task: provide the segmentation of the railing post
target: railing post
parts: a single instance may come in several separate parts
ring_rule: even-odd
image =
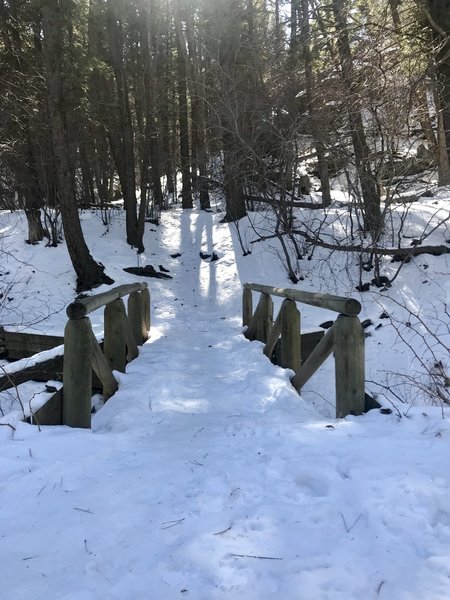
[[[270,294],[262,293],[260,299],[258,306],[258,317],[256,327],[255,339],[265,343],[267,342],[273,323],[273,302]]]
[[[143,341],[143,329],[142,325],[143,317],[142,301],[141,296],[139,292],[133,292],[129,294],[128,303],[128,317],[136,344],[141,345]]]
[[[143,335],[145,342],[148,338],[148,334],[151,328],[151,321],[150,298],[150,293],[148,287],[141,291],[142,309],[143,313],[142,317],[143,327]]]
[[[255,311],[252,317],[247,329],[244,334],[250,341],[257,340],[266,343],[269,337],[269,335],[273,326],[273,303],[270,294],[262,293]]]
[[[139,354],[138,347],[132,329],[131,325],[130,320],[127,314],[124,303],[121,298],[119,308],[121,316],[122,326],[122,330],[127,351],[126,358],[127,362],[130,362],[136,358]]]
[[[104,342],[103,347],[105,356],[112,370],[116,370],[124,373],[126,369],[126,344],[123,329],[123,316],[124,308],[122,299],[118,299],[105,306],[104,313]]]
[[[365,404],[365,373],[364,350],[364,332],[358,317],[352,316],[339,315],[334,326],[335,373],[336,387],[336,415],[339,419],[349,414],[360,415],[364,412]]]
[[[64,335],[63,391],[63,424],[73,427],[90,428],[91,424],[92,371],[92,330],[89,318],[85,318],[75,320],[69,319],[66,325]]]
[[[250,289],[244,288],[243,291],[242,305],[243,315],[243,328],[249,325],[251,321],[253,314],[253,309],[252,292]]]
[[[280,367],[289,368],[297,372],[301,365],[301,336],[300,327],[301,317],[294,301],[286,299],[283,302],[280,309],[281,317],[281,335],[280,358]]]

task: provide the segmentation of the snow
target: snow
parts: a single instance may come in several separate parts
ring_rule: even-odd
[[[7,600],[119,600],[192,598],[196,600],[272,600],[348,600],[365,598],[445,600],[450,597],[449,421],[446,407],[431,404],[412,387],[410,404],[400,402],[386,389],[397,373],[415,373],[421,368],[408,343],[428,361],[427,349],[418,337],[421,329],[439,327],[439,339],[448,344],[448,323],[441,310],[449,291],[449,257],[422,256],[403,266],[392,289],[360,294],[354,288],[355,263],[336,251],[327,262],[319,250],[312,261],[303,260],[301,289],[353,295],[363,303],[362,319],[372,319],[366,350],[368,388],[391,413],[372,411],[361,417],[334,418],[333,359],[329,359],[298,396],[288,381],[292,373],[272,365],[262,353],[262,344],[245,340],[241,326],[241,286],[246,280],[291,288],[277,257],[279,249],[274,241],[251,244],[256,232],[243,221],[238,232],[253,253],[243,258],[235,225],[220,224],[220,214],[176,209],[163,215],[162,225],[148,228],[141,264],[164,265],[174,279],[149,281],[152,300],[152,326],[150,339],[119,379],[119,391],[93,416],[92,431],[30,425],[14,419],[15,431],[5,425],[0,427],[0,564],[3,572],[1,598]],[[61,334],[65,323],[65,306],[74,299],[74,278],[64,247],[26,246],[23,217],[19,214],[2,214],[2,229],[10,231],[3,269],[12,284],[2,311],[2,322],[15,328]],[[123,242],[124,220],[118,211],[106,230],[96,213],[85,212],[82,221],[88,245],[117,285],[140,280],[121,269],[138,264],[136,254]],[[448,210],[448,191],[411,209],[411,235],[418,219],[433,222],[436,209]],[[334,314],[302,305],[302,327],[311,331]],[[96,334],[102,334],[100,310],[91,317]],[[219,261],[201,260],[199,252],[217,252]],[[251,216],[254,223],[264,228],[263,214]],[[385,271],[392,274],[398,265],[386,262]],[[435,231],[429,243],[443,243]],[[335,215],[344,224],[345,208]],[[392,319],[379,319],[385,309]]]

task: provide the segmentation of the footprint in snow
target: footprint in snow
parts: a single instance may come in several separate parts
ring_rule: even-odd
[[[328,495],[329,491],[329,485],[327,480],[323,478],[312,477],[309,473],[305,472],[303,473],[299,473],[294,477],[294,481],[300,489],[301,493],[313,497],[323,497]]]

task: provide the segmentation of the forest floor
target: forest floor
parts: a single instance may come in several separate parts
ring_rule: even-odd
[[[21,422],[13,397],[3,398],[1,423],[14,425],[0,427],[0,535],[1,597],[5,600],[170,600],[184,597],[199,600],[357,600],[365,599],[408,600],[442,600],[450,598],[450,534],[449,475],[450,425],[447,408],[432,404],[412,385],[402,403],[386,389],[403,373],[419,377],[415,354],[421,356],[427,333],[410,322],[417,314],[435,327],[434,315],[440,316],[450,287],[450,257],[420,257],[403,266],[392,289],[361,294],[355,290],[355,261],[337,252],[328,259],[319,251],[302,266],[301,289],[350,294],[363,302],[362,319],[372,319],[366,342],[368,388],[391,413],[374,410],[361,417],[334,419],[333,362],[331,358],[298,396],[289,383],[291,373],[271,364],[262,353],[262,344],[245,340],[240,322],[242,283],[246,281],[291,287],[279,262],[277,244],[250,243],[256,236],[254,227],[221,224],[218,212],[182,211],[178,208],[164,214],[161,226],[149,226],[140,263],[168,269],[173,280],[149,280],[152,298],[152,325],[150,338],[119,380],[119,390],[93,417],[92,431],[55,427],[37,427]],[[10,283],[2,311],[2,323],[13,328],[61,334],[65,323],[65,308],[74,296],[74,278],[64,247],[26,246],[23,216],[1,214],[4,245],[3,278]],[[116,211],[108,228],[103,227],[98,213],[83,213],[83,226],[90,249],[118,284],[140,280],[122,270],[137,265],[137,256],[125,245],[123,215]],[[418,222],[431,223],[437,210],[448,208],[449,190],[415,207],[411,233]],[[306,306],[302,311],[303,328],[315,329],[333,313]],[[243,258],[239,239],[254,252]],[[93,327],[100,333],[101,316],[93,314]],[[216,251],[217,262],[199,257]],[[389,274],[399,266],[388,263],[384,267]]]

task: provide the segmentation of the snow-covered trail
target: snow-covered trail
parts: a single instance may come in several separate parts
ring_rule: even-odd
[[[218,262],[210,263],[199,258],[200,249],[211,253],[216,234],[213,215],[181,215],[182,228],[173,228],[173,237],[161,236],[160,244],[168,252],[182,252],[168,264],[174,280],[152,284],[153,321],[151,338],[121,378],[119,391],[93,418],[93,432],[57,427],[39,430],[21,423],[12,441],[2,430],[0,459],[0,567],[2,574],[1,598],[7,600],[119,600],[224,599],[344,600],[367,598],[444,600],[450,596],[450,511],[448,501],[448,430],[437,409],[411,410],[406,418],[376,413],[337,422],[321,420],[289,386],[289,375],[263,357],[260,343],[249,343],[241,334],[238,312],[241,276],[235,270],[232,238],[221,231]]]

